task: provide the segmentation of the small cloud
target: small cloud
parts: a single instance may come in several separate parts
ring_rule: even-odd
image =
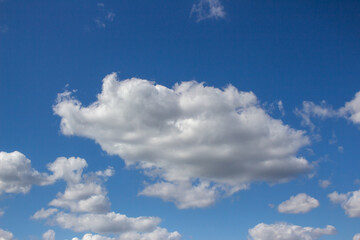
[[[4,212],[1,208],[0,211],[0,217],[4,215]]]
[[[271,203],[267,205],[271,208],[274,208],[275,206],[275,205]]]
[[[113,10],[109,10],[105,8],[105,4],[103,3],[99,3],[97,4],[98,10],[98,15],[94,20],[95,23],[98,28],[106,28],[107,24],[114,21],[116,15]]]
[[[330,140],[329,138],[329,144],[332,144],[330,145],[337,143],[337,138],[335,132],[332,132],[332,136]]]
[[[295,196],[291,196],[290,199],[283,202],[278,206],[278,210],[280,213],[297,214],[302,213],[306,213],[313,209],[313,208],[317,208],[320,205],[317,199],[311,197],[304,193],[301,193]]]
[[[195,15],[197,20],[195,21],[199,22],[203,20],[210,19],[217,19],[224,18],[226,14],[223,6],[219,0],[200,0],[197,4],[193,4],[190,15]]]
[[[277,104],[278,106],[278,108],[282,116],[285,116],[285,112],[282,101],[280,99]]]
[[[343,153],[344,149],[344,147],[342,146],[338,146],[338,151],[341,153]]]
[[[319,180],[319,185],[320,187],[325,189],[326,188],[332,183],[328,180]]]
[[[49,229],[49,230],[45,232],[42,236],[43,240],[55,240],[55,231],[51,229]]]

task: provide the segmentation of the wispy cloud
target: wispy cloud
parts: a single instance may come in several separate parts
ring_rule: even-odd
[[[98,28],[106,28],[106,27],[109,22],[113,22],[116,15],[113,10],[106,9],[105,4],[103,3],[98,3],[97,5],[98,11],[98,15],[94,20],[95,23]]]
[[[226,15],[225,11],[223,6],[219,0],[201,0],[197,3],[193,5],[191,11],[191,16],[195,16],[197,20],[195,21],[199,22],[203,20],[210,19],[220,19],[225,17]]]

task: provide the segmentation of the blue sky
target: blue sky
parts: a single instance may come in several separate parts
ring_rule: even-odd
[[[356,1],[233,1],[227,0],[133,1],[51,1],[39,0],[29,1],[1,0],[0,8],[0,239],[143,240],[245,240],[360,239],[360,164],[359,160],[360,124],[360,3]]]

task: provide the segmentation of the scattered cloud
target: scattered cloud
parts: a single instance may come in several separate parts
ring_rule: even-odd
[[[98,15],[94,20],[95,23],[98,28],[106,28],[107,24],[114,21],[114,19],[116,15],[113,10],[109,10],[105,8],[105,4],[103,3],[98,3],[97,5],[98,11]]]
[[[12,233],[4,230],[0,228],[0,239],[3,240],[14,240],[14,237]]]
[[[336,192],[334,192],[328,195],[330,201],[334,203],[341,204],[341,206],[345,211],[346,214],[350,217],[360,217],[360,190],[357,191],[349,192],[345,194],[339,194]]]
[[[302,118],[302,122],[301,122],[303,126],[307,126],[313,131],[315,130],[315,126],[311,119],[313,117],[324,119],[338,116],[338,112],[335,110],[324,101],[322,101],[321,105],[316,105],[315,103],[308,101],[304,101],[303,104],[302,109],[295,109],[295,114],[301,117]]]
[[[295,196],[291,196],[290,199],[283,202],[278,206],[278,211],[281,213],[292,213],[290,214],[306,213],[315,208],[319,207],[319,203],[317,199],[311,197],[304,193],[299,193],[299,194]]]
[[[34,214],[31,218],[34,219],[45,219],[58,212],[58,209],[54,208],[50,208],[45,210],[43,207],[42,209],[41,209]]]
[[[328,180],[319,180],[319,185],[320,187],[325,189],[329,187],[328,186],[332,183]]]
[[[321,106],[309,101],[304,101],[302,109],[295,109],[295,113],[302,118],[302,124],[309,127],[313,131],[315,128],[315,126],[311,120],[314,117],[324,119],[328,118],[341,117],[347,119],[355,124],[360,124],[360,91],[356,93],[354,98],[350,101],[345,103],[345,105],[337,110],[335,109],[324,101],[322,101]]]
[[[54,223],[65,229],[69,229],[78,232],[84,232],[89,231],[97,233],[106,234],[110,234],[130,232],[148,232],[154,230],[160,222],[160,218],[154,217],[142,217],[132,218],[125,215],[113,212],[110,212],[102,214],[93,213],[79,214],[60,212],[50,220]]]
[[[344,151],[344,147],[342,146],[338,146],[338,151],[341,153],[345,152]]]
[[[57,103],[53,107],[55,113],[61,117],[61,130],[63,134],[81,136],[93,139],[109,154],[120,156],[128,167],[133,166],[144,170],[145,174],[159,181],[147,186],[141,194],[161,197],[166,200],[176,202],[179,207],[193,207],[210,205],[220,192],[232,193],[245,188],[251,181],[265,181],[273,183],[286,181],[312,169],[312,165],[306,159],[296,156],[298,150],[309,143],[309,139],[300,131],[291,128],[280,120],[273,119],[259,105],[256,96],[251,92],[241,92],[231,85],[223,89],[208,87],[194,81],[177,84],[171,89],[149,81],[135,78],[119,81],[116,74],[110,74],[104,78],[102,91],[98,96],[97,101],[86,107],[73,97],[71,92],[65,92],[58,95]],[[205,194],[198,199],[211,198],[205,203],[188,204],[194,194]],[[175,188],[185,190],[185,196],[175,193]],[[189,189],[188,181],[194,186]]]
[[[45,232],[42,236],[43,240],[55,240],[55,231],[50,229],[49,230]]]
[[[166,201],[174,202],[176,206],[180,209],[203,207],[209,206],[215,203],[216,199],[220,196],[219,189],[215,186],[210,187],[210,183],[202,182],[195,186],[194,186],[189,182],[175,182],[177,183],[160,182],[148,186],[139,194],[144,196],[158,197]]]
[[[83,173],[84,169],[88,166],[85,159],[73,157],[68,158],[60,157],[48,165],[48,169],[54,173],[49,178],[56,180],[63,179],[67,185],[64,193],[58,193],[56,198],[49,203],[49,205],[58,208],[41,209],[35,213],[31,218],[36,220],[45,219],[48,224],[60,226],[62,228],[71,230],[77,232],[91,232],[99,234],[127,234],[150,236],[155,231],[160,231],[158,225],[162,219],[155,217],[145,217],[143,216],[134,218],[121,214],[110,211],[110,202],[107,196],[107,191],[103,184],[106,179],[114,174],[114,169],[110,167],[103,171]],[[83,239],[112,239],[91,234],[83,236]],[[48,231],[47,235],[50,239],[56,233]],[[164,228],[161,232],[168,231]],[[169,233],[169,235],[176,233]]]
[[[195,4],[193,4],[190,15],[195,15],[197,23],[198,22],[208,19],[217,19],[224,18],[226,15],[224,8],[220,0],[199,0],[199,2]]]
[[[339,113],[343,116],[351,121],[355,124],[360,124],[360,91],[356,93],[354,98],[350,101],[345,103],[345,106],[339,109]]]
[[[83,170],[87,165],[85,159],[77,158],[68,158],[61,157],[49,165],[49,169],[51,169],[58,178],[61,177],[68,183],[64,193],[58,193],[56,198],[49,203],[50,206],[68,209],[72,212],[86,212],[101,213],[108,212],[110,208],[110,203],[108,198],[106,189],[101,184],[102,180],[98,177],[103,176],[107,177],[112,175],[114,172],[112,168],[109,168],[103,172],[99,171],[94,174],[82,175]]]
[[[44,173],[40,173],[31,167],[31,161],[28,159],[21,152],[15,151],[10,153],[4,152],[0,152],[0,196],[3,192],[8,193],[22,193],[24,194],[30,191],[32,185],[45,185],[52,184],[55,180],[50,178],[48,174]]]
[[[285,116],[285,112],[282,101],[280,99],[277,103],[278,108],[282,116]]]
[[[321,228],[303,227],[286,223],[278,223],[267,225],[269,224],[260,223],[253,228],[249,230],[250,240],[314,240],[319,238],[325,235],[332,235],[336,234],[336,230],[334,226],[329,225],[322,229]]]

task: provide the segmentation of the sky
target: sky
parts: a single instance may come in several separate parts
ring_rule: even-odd
[[[325,239],[331,240],[360,239],[360,80],[360,2],[353,0],[298,1],[200,0],[134,0],[104,1],[82,0],[46,1],[0,0],[0,240],[62,240],[302,240]]]

